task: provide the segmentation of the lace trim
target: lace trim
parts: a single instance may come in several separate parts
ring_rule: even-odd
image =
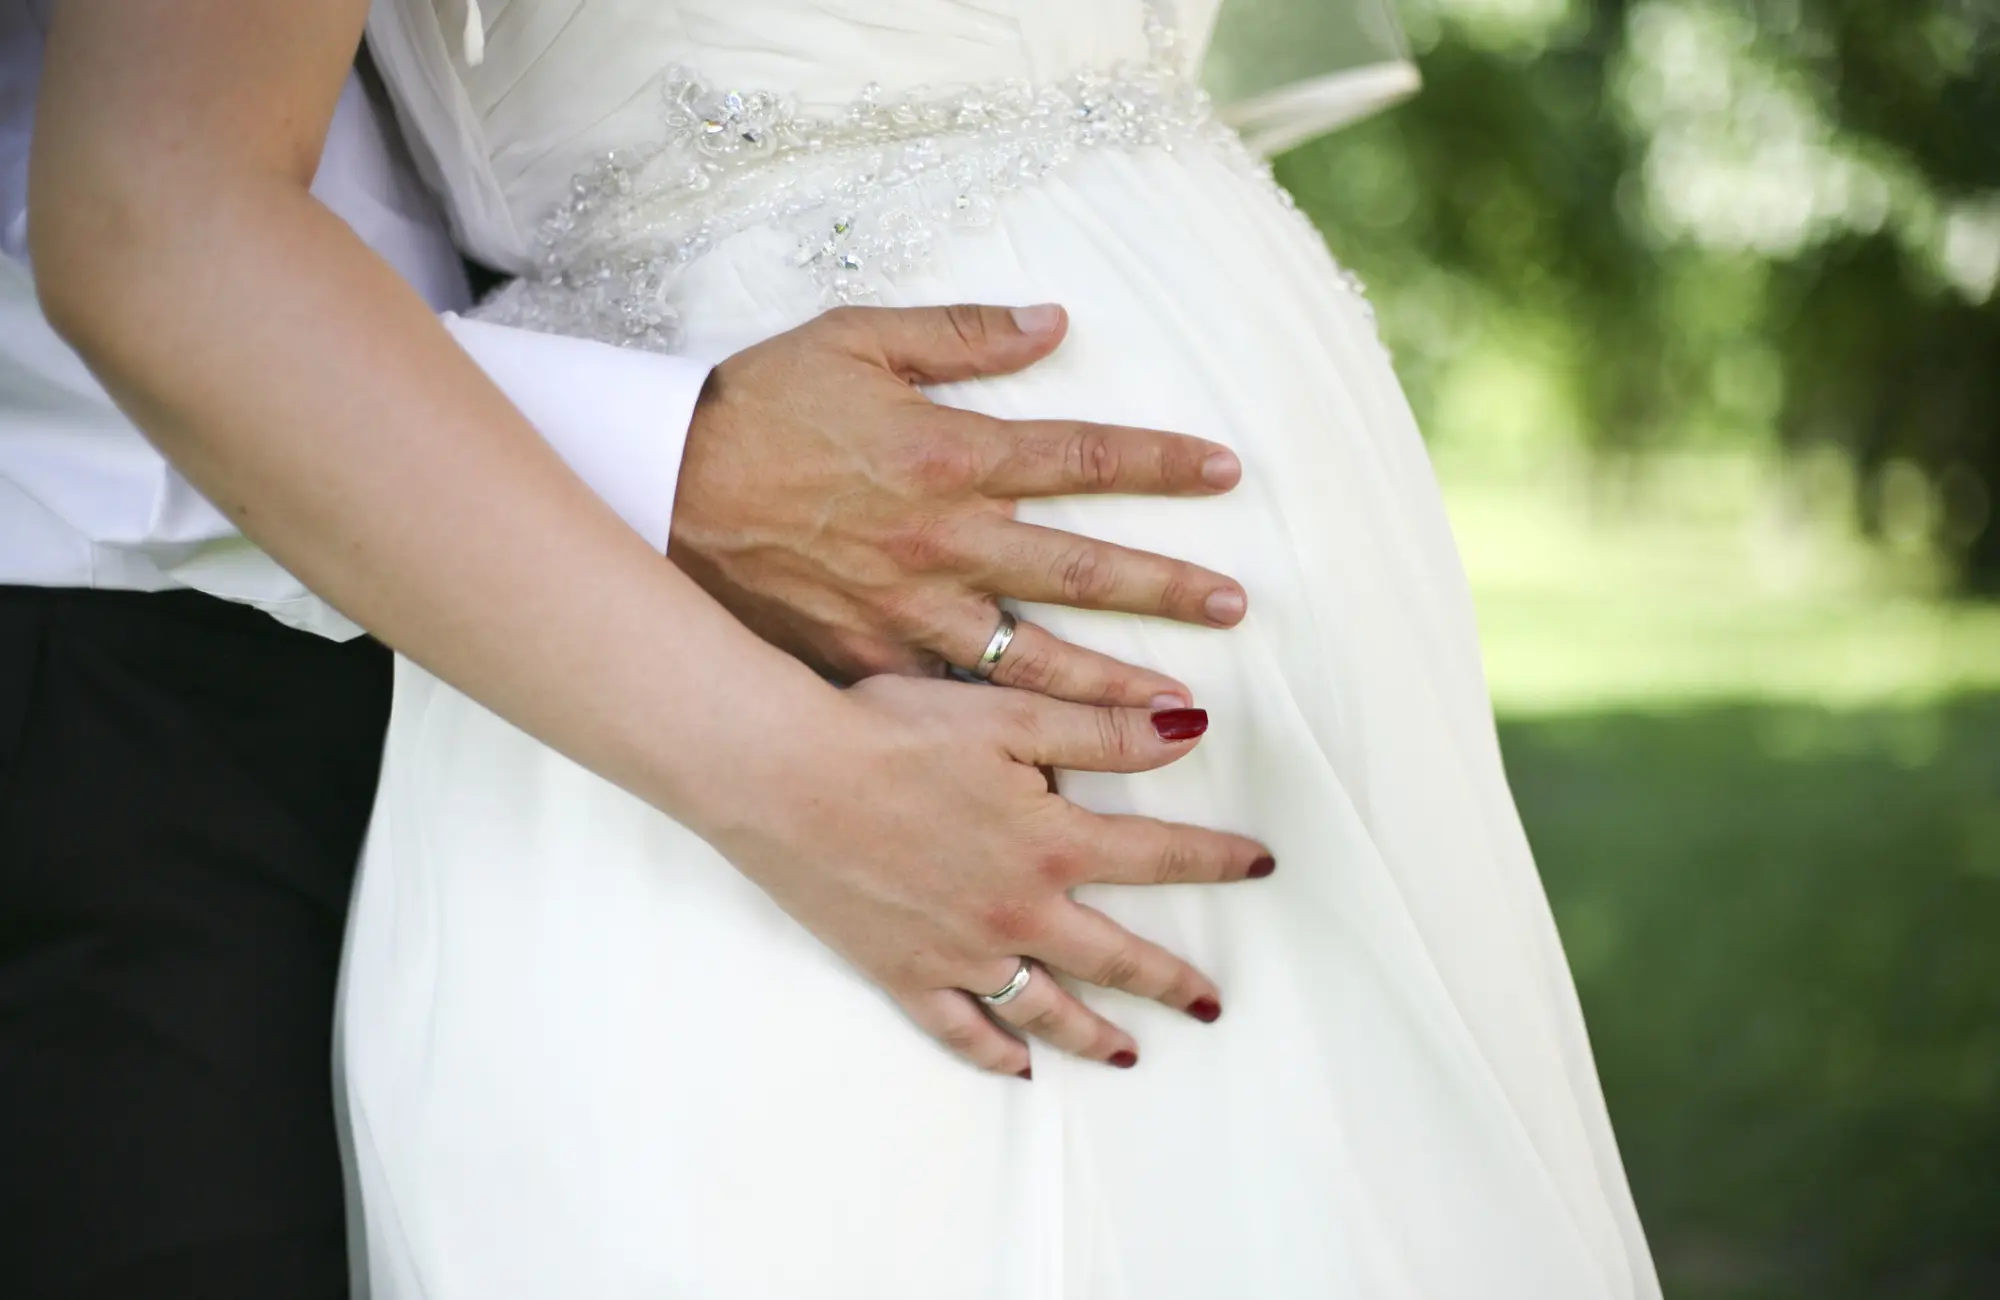
[[[1155,0],[1147,0],[1148,60],[1082,74],[1040,88],[1014,80],[939,98],[918,91],[891,100],[872,84],[841,116],[804,116],[790,98],[764,91],[715,90],[684,67],[667,71],[663,87],[665,130],[657,144],[614,153],[573,181],[570,195],[540,227],[537,271],[502,288],[473,314],[490,321],[668,352],[678,344],[678,317],[667,299],[682,269],[730,236],[767,225],[792,231],[799,241],[792,261],[820,285],[827,305],[872,301],[883,284],[927,263],[940,233],[990,224],[1001,197],[1039,181],[1085,150],[1207,145],[1270,188],[1287,208],[1296,208],[1269,170],[1213,112],[1208,98],[1182,69],[1178,35]],[[1342,281],[1360,295],[1359,279],[1342,269]]]

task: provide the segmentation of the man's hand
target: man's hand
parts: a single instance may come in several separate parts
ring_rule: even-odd
[[[798,721],[808,734],[793,755],[806,766],[775,769],[768,782],[803,797],[758,800],[733,826],[709,837],[781,906],[892,996],[923,1029],[978,1066],[1012,1075],[1027,1068],[1027,1047],[990,1018],[972,995],[1003,989],[1025,958],[1039,964],[1021,995],[990,1013],[1005,1025],[1070,1052],[1125,1068],[1137,1061],[1135,1042],[1065,990],[1049,971],[1160,1001],[1206,1022],[1222,1009],[1214,984],[1180,958],[1139,938],[1068,895],[1077,885],[1240,881],[1269,875],[1275,864],[1265,847],[1243,836],[1083,810],[1051,791],[1038,766],[1135,773],[1164,766],[1189,753],[1207,724],[1201,711],[1092,708],[1017,691],[879,675]]]
[[[848,681],[886,672],[936,675],[949,665],[974,668],[997,624],[999,598],[1153,615],[1215,627],[1233,626],[1244,615],[1245,593],[1229,579],[1196,566],[1013,520],[1016,499],[1084,493],[1216,494],[1239,481],[1240,464],[1227,448],[1191,437],[1149,430],[1061,421],[1008,422],[933,404],[917,387],[1018,370],[1052,352],[1066,329],[1059,307],[838,310],[732,357],[716,369],[696,411],[680,476],[669,555],[749,628],[823,672]],[[1025,622],[993,675],[996,682],[1075,701],[1133,706],[1188,694],[1183,684],[1061,641]]]

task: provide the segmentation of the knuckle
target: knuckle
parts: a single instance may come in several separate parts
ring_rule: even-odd
[[[818,319],[818,325],[834,337],[843,340],[851,340],[867,332],[867,318],[861,308],[850,306],[840,306],[824,312]]]
[[[1009,1060],[1014,1050],[1014,1043],[1003,1031],[995,1030],[982,1026],[978,1045],[964,1054],[982,1068],[997,1072],[1007,1069]]]
[[[1001,662],[1006,671],[1006,684],[1025,690],[1039,692],[1049,690],[1057,676],[1058,659],[1052,647],[1044,646],[1021,647],[1017,645]]]
[[[940,1028],[939,1038],[952,1050],[962,1055],[977,1058],[983,1049],[990,1052],[991,1048],[982,1029],[967,1021],[954,1021]]]
[[[1113,989],[1128,989],[1137,983],[1143,971],[1143,966],[1129,949],[1121,947],[1102,957],[1089,979],[1092,984]]]
[[[1073,887],[1083,879],[1083,873],[1078,857],[1066,848],[1043,849],[1034,860],[1035,876],[1047,887],[1060,891]]]
[[[1053,1038],[1063,1030],[1064,1019],[1057,1008],[1052,1006],[1036,1011],[1021,1021],[1019,1027],[1023,1031],[1036,1037]]]
[[[881,590],[873,594],[871,613],[884,640],[885,651],[906,660],[920,660],[923,655],[913,647],[922,642],[934,630],[932,613],[933,593],[922,585]]]
[[[987,343],[988,332],[984,315],[977,306],[968,304],[954,304],[944,308],[945,319],[960,341],[969,350],[978,351]]]
[[[1097,706],[1106,708],[1122,706],[1146,697],[1138,695],[1138,681],[1121,673],[1114,673],[1100,679],[1089,688],[1088,695],[1090,702]]]
[[[1004,1044],[996,1044],[986,1059],[975,1062],[983,1069],[996,1074],[1015,1074],[1020,1067],[1017,1047]]]
[[[1121,474],[1121,450],[1116,441],[1106,430],[1092,426],[1080,426],[1072,433],[1068,454],[1072,476],[1076,483],[1088,490],[1100,491],[1109,489],[1119,481]]]
[[[1158,607],[1162,612],[1190,610],[1198,608],[1199,603],[1197,598],[1198,582],[1196,574],[1189,566],[1175,564],[1164,574],[1160,584]]]
[[[1035,695],[1025,691],[1011,690],[1002,694],[999,712],[1002,723],[1028,744],[1038,744],[1047,738],[1046,720]]]
[[[1086,544],[1076,547],[1058,560],[1055,581],[1065,603],[1076,605],[1093,603],[1101,599],[1113,577],[1112,568],[1103,552],[1094,546]]]
[[[985,933],[1005,951],[1015,950],[1038,937],[1042,928],[1041,916],[1033,903],[1019,900],[1008,900],[988,906],[981,919]]]
[[[977,478],[978,467],[973,449],[957,438],[939,436],[921,439],[907,449],[902,468],[903,475],[914,485],[933,496],[956,496],[968,491]]]
[[[883,549],[894,564],[905,573],[930,573],[949,568],[956,558],[956,545],[951,528],[942,518],[929,517],[912,520],[893,530],[883,541]]]
[[[1099,746],[1102,753],[1108,757],[1127,755],[1132,749],[1130,729],[1120,711],[1112,708],[1100,708],[1095,711],[1095,721],[1099,734]]]
[[[1184,883],[1199,876],[1202,857],[1192,844],[1179,837],[1170,837],[1163,846],[1157,860],[1156,879],[1163,884]]]
[[[1177,964],[1165,980],[1158,996],[1158,1000],[1176,1006],[1185,1006],[1206,990],[1191,968]]]

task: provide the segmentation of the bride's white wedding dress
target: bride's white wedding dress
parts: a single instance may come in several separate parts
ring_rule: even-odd
[[[377,0],[372,49],[472,252],[533,276],[492,310],[546,327],[718,357],[806,320],[832,298],[1066,304],[1074,324],[1060,355],[1019,376],[942,390],[940,399],[1003,416],[1066,416],[1192,431],[1240,449],[1245,483],[1218,500],[1075,499],[1024,509],[1039,521],[1197,560],[1246,582],[1252,614],[1228,633],[1059,609],[1030,611],[1062,636],[1187,680],[1214,722],[1193,756],[1157,774],[1064,778],[1079,802],[1253,832],[1282,864],[1273,879],[1239,886],[1091,890],[1088,900],[1214,974],[1227,1010],[1213,1027],[1128,997],[1086,990],[1143,1044],[1140,1068],[1124,1073],[1037,1049],[1033,1083],[981,1074],[941,1050],[696,837],[403,663],[381,795],[354,916],[342,1024],[369,1283],[377,1300],[1397,1300],[1642,1300],[1659,1294],[1600,1095],[1574,991],[1500,764],[1466,588],[1423,447],[1362,300],[1309,229],[1205,110],[1148,0],[485,0],[470,33],[463,0]]]

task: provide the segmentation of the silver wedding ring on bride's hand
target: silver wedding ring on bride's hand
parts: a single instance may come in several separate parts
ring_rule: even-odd
[[[1017,998],[1030,982],[1033,972],[1033,965],[1023,957],[1015,974],[1006,985],[994,993],[977,995],[982,1003],[989,1007],[1000,1007]]]
[[[973,671],[983,681],[991,678],[1015,636],[1017,621],[1013,613],[1002,610],[996,627],[990,638],[980,659]]]

